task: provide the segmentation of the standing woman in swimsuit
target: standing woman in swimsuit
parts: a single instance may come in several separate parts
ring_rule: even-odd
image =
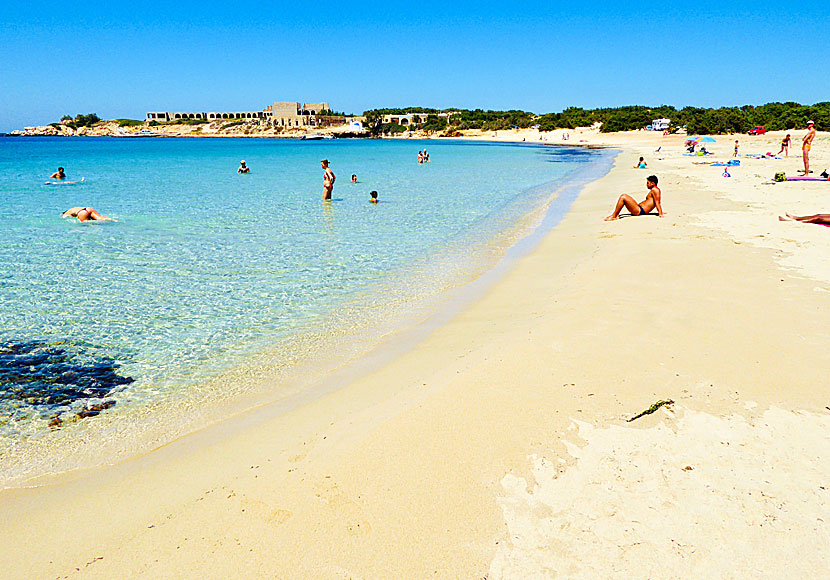
[[[811,120],[807,122],[808,131],[803,140],[803,144],[802,151],[803,149],[804,174],[805,176],[809,174],[809,154],[812,142],[815,137],[816,133],[814,122]]]
[[[657,187],[658,179],[655,175],[651,175],[646,180],[648,191],[646,198],[641,203],[637,203],[635,199],[631,196],[626,194],[621,195],[616,204],[614,212],[604,219],[610,221],[617,220],[621,211],[625,207],[630,212],[632,216],[639,216],[646,215],[656,208],[660,218],[664,215],[661,204],[661,189]]]

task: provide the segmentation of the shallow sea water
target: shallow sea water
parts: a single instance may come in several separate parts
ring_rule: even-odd
[[[219,139],[0,138],[0,305],[0,450],[55,430],[66,419],[145,407],[165,397],[177,398],[265,351],[273,364],[296,364],[314,349],[318,335],[348,338],[352,329],[370,329],[395,314],[474,277],[502,256],[507,247],[534,225],[525,218],[549,202],[553,192],[580,170],[604,157],[601,152],[579,149],[459,142],[400,140],[340,140],[309,142],[289,140]],[[62,211],[77,205],[89,206],[119,221],[83,224],[59,217]],[[322,203],[322,158],[330,159],[337,178],[332,203]],[[70,180],[86,178],[82,184],[49,186],[43,184],[60,164]],[[432,163],[418,165],[417,151],[427,147]],[[253,173],[238,176],[236,168],[243,157]],[[378,190],[381,204],[369,204],[369,190]]]

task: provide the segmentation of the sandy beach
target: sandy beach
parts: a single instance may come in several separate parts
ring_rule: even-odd
[[[744,159],[729,174],[684,155],[683,137],[650,133],[604,134],[585,129],[545,135],[542,142],[620,147],[611,173],[585,187],[562,222],[471,304],[384,363],[330,378],[337,387],[287,408],[278,402],[257,406],[125,463],[38,480],[32,486],[0,491],[0,565],[4,578],[270,578],[291,579],[488,578],[818,578],[830,568],[830,380],[830,309],[830,228],[778,220],[778,215],[828,212],[829,182],[770,182],[777,171],[793,176],[801,166],[799,130],[787,159]],[[644,198],[646,175],[658,175],[666,214],[603,222],[621,192]],[[728,160],[736,137],[743,153],[777,152],[783,132],[758,136],[719,136],[709,160]],[[830,135],[820,132],[811,152],[816,175],[830,165]],[[478,138],[539,142],[539,133],[527,131]],[[674,401],[634,421],[627,421],[658,401]],[[640,155],[646,158],[648,170],[633,169]]]

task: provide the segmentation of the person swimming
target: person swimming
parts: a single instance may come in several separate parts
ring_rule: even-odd
[[[107,216],[103,216],[94,209],[90,207],[74,207],[62,213],[61,217],[65,218],[68,217],[76,217],[80,222],[93,221],[118,221],[113,218]]]
[[[378,196],[378,192],[374,190],[373,189],[370,193],[370,203],[376,204],[379,203]]]
[[[57,171],[50,176],[50,179],[55,179],[62,180],[66,178],[65,172],[63,167],[59,167]]]
[[[240,167],[237,169],[237,173],[244,174],[250,173],[250,168],[246,165],[246,161],[241,159],[240,163]]]
[[[351,182],[353,183],[357,183],[358,181],[356,174],[352,174],[351,178]]]
[[[617,220],[621,211],[624,207],[629,210],[632,216],[640,216],[649,214],[652,210],[657,208],[659,218],[664,216],[661,204],[661,189],[657,187],[658,179],[654,174],[646,178],[646,183],[648,190],[648,194],[643,202],[637,203],[635,199],[629,195],[625,194],[621,195],[616,204],[614,212],[605,218],[605,221],[610,221]]]

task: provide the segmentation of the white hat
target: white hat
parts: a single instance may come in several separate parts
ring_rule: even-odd
[[[807,120],[807,125],[815,124],[814,121],[810,120],[808,122]]]

